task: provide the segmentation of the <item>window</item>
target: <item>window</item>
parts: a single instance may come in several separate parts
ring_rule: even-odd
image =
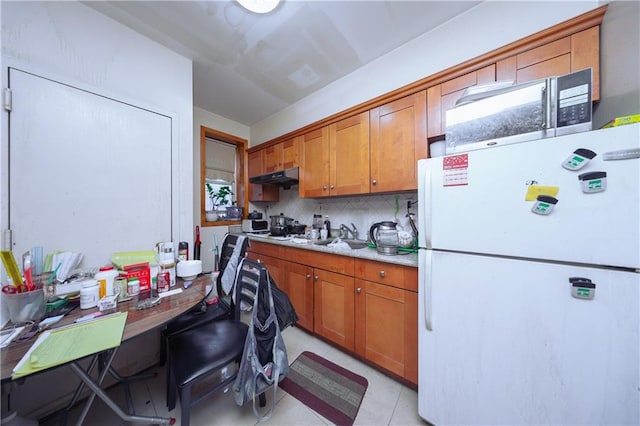
[[[243,218],[248,202],[246,191],[245,155],[248,141],[225,133],[201,126],[200,137],[201,146],[200,155],[201,177],[200,181],[201,193],[201,226],[217,226],[235,224],[239,223],[241,219],[230,219],[226,217],[226,206],[236,206],[240,209]],[[217,195],[222,195],[213,199],[209,195],[208,187]],[[219,192],[226,187],[228,191]]]

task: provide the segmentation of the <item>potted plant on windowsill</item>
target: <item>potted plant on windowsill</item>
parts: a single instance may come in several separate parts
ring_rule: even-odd
[[[219,213],[220,207],[223,207],[227,205],[229,201],[227,199],[228,195],[234,195],[229,186],[224,186],[220,187],[218,191],[215,191],[213,187],[210,183],[206,183],[206,187],[208,194],[213,206],[212,210],[206,212],[206,221],[216,221],[220,219],[221,214]],[[226,214],[226,207],[223,212]]]

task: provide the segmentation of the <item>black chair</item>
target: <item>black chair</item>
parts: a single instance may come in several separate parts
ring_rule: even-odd
[[[234,362],[239,366],[242,356],[249,325],[241,321],[241,302],[254,305],[254,297],[259,285],[268,285],[266,268],[260,263],[247,259],[242,262],[235,283],[235,301],[231,301],[233,315],[231,319],[205,323],[176,335],[169,340],[167,364],[171,372],[168,382],[167,406],[170,411],[175,408],[178,393],[181,401],[181,425],[185,426],[189,425],[191,407],[218,390],[231,386],[236,379],[238,368],[228,377],[217,382],[210,388],[204,390],[196,396],[192,395],[193,388],[215,374],[220,374],[223,368]],[[265,394],[259,396],[260,406],[264,406],[266,402]]]
[[[173,336],[187,330],[192,327],[211,321],[229,318],[232,314],[228,295],[225,295],[222,289],[222,276],[234,252],[239,240],[239,235],[226,234],[220,251],[219,268],[220,273],[215,284],[217,292],[219,296],[219,302],[212,305],[207,305],[205,301],[207,296],[199,303],[197,307],[169,322],[162,332],[161,340],[160,361],[160,365],[163,365],[166,359],[166,350],[169,339]],[[245,257],[249,239],[245,237],[242,240],[239,255],[239,260]]]

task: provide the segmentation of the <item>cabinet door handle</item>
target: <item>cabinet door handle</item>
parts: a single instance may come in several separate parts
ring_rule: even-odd
[[[377,184],[377,180],[375,179],[372,180],[372,185],[376,185]]]
[[[330,189],[334,189],[334,185],[332,183],[330,186]]]
[[[306,274],[306,279],[308,279],[312,276],[310,274]]]
[[[316,280],[317,282],[319,278],[316,274],[314,277],[315,282]]]
[[[327,186],[325,185],[323,185],[322,189],[325,190],[327,189]]]
[[[385,271],[380,271],[379,273],[380,277],[385,277]]]
[[[356,289],[356,293],[358,294],[361,294],[362,289],[359,287]]]

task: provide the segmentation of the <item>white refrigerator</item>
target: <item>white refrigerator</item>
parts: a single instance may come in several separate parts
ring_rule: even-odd
[[[419,161],[419,415],[435,425],[534,425],[640,424],[640,342],[639,338],[640,272],[640,124],[635,124],[441,157]],[[604,161],[606,153],[621,150],[633,158]],[[591,160],[588,156],[584,148],[596,154]]]

